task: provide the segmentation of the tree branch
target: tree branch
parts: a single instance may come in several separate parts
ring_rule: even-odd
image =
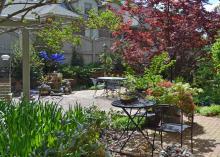
[[[22,14],[22,19],[24,19],[24,16],[30,11],[39,7],[50,4],[59,4],[52,1],[48,1],[44,2],[44,0],[41,0],[41,1],[31,6],[27,7],[24,8],[13,13],[8,15],[8,16],[1,20],[0,19],[0,23],[6,21],[11,18],[15,16],[16,15],[23,13],[25,14],[23,16]],[[26,3],[22,3],[24,4],[28,4],[28,2]],[[13,4],[14,3],[10,4],[13,5]],[[3,7],[4,9],[4,4]],[[1,5],[2,7],[2,4]]]

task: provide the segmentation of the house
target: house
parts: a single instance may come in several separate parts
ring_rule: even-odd
[[[68,21],[68,18],[76,18],[80,16],[86,17],[87,13],[90,9],[99,10],[101,5],[100,1],[94,0],[73,0],[73,1],[66,3],[46,5],[32,10],[25,15],[25,19],[28,21],[32,21],[38,19],[43,20],[50,16],[66,18]],[[85,64],[97,61],[99,55],[103,50],[102,45],[105,43],[109,48],[112,42],[110,38],[109,32],[101,30],[87,29],[80,34],[82,35],[81,39],[81,45],[77,47],[74,47],[68,43],[64,45],[63,49],[66,59],[66,63],[70,63],[71,58],[73,51],[77,52],[81,55],[83,59]],[[19,31],[14,31],[16,32],[0,33],[0,54],[11,54],[13,49],[14,45],[19,42],[18,37],[19,39]],[[39,1],[40,0],[28,0],[28,3],[29,4],[22,4],[10,5],[3,9],[0,15],[0,17],[4,17],[24,8],[30,6]],[[11,19],[21,19],[24,13],[15,16]],[[14,0],[13,3],[17,3],[22,2],[26,3],[27,0]],[[34,36],[32,34],[31,38],[34,40]],[[6,0],[6,4],[11,0]]]

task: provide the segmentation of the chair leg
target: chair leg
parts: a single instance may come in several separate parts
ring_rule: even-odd
[[[161,129],[160,134],[161,146],[162,149],[163,147],[163,139],[162,135],[162,131]]]
[[[193,126],[194,120],[193,122],[194,115],[192,113],[192,118],[191,131],[191,151],[193,154]]]
[[[152,157],[153,157],[153,155],[155,148],[154,142],[155,143],[156,130],[155,128],[153,139],[152,152]]]
[[[93,95],[94,99],[95,98],[97,91],[97,89],[96,89]]]
[[[181,148],[183,144],[183,133],[181,131]]]

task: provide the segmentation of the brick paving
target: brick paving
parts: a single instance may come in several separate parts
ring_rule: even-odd
[[[197,157],[220,157],[220,118],[214,117],[208,117],[197,115],[195,116],[194,135],[194,155]],[[103,91],[98,91],[97,94],[98,98],[94,98],[93,95],[94,91],[90,90],[86,90],[82,91],[77,91],[70,95],[66,95],[62,97],[55,98],[51,97],[45,97],[41,99],[45,101],[50,101],[59,102],[59,103],[64,109],[68,109],[70,105],[71,106],[75,106],[76,102],[80,103],[83,107],[87,107],[96,104],[100,109],[108,111],[112,108],[111,103],[114,98],[105,98],[100,96]],[[179,141],[179,137],[175,135],[169,134],[165,134],[164,136],[165,141],[165,145],[171,143],[178,143]],[[186,132],[185,136],[186,139],[184,144],[190,146],[189,143],[189,132]],[[112,109],[116,109],[118,108],[114,108]]]
[[[220,157],[220,118],[214,117],[208,117],[197,115],[195,117],[194,131],[193,142],[193,154],[197,157]],[[176,134],[166,133],[164,133],[164,141],[165,145],[173,143],[178,143],[180,142],[180,138],[181,137]],[[184,146],[188,146],[189,149],[190,147],[190,132],[189,130],[185,132],[184,133]]]
[[[197,124],[194,130],[195,130],[194,143],[195,141],[195,155],[199,157],[220,157],[220,118],[214,117],[196,116],[195,119],[195,121]]]

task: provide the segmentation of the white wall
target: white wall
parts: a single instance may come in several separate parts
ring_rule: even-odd
[[[13,46],[18,42],[18,38],[19,38],[18,34],[14,32],[10,32],[12,33],[5,33],[0,35],[0,54],[8,54],[12,53]]]

